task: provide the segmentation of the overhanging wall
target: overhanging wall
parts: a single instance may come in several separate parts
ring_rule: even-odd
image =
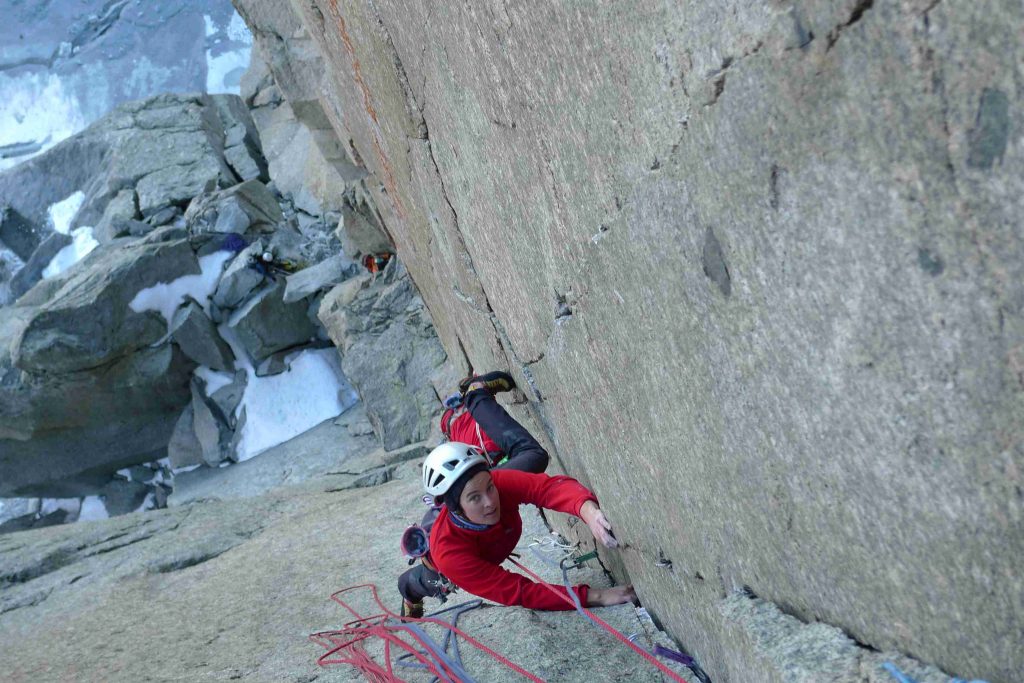
[[[643,598],[719,680],[755,680],[750,663],[727,652],[722,599],[744,586],[804,620],[832,623],[872,647],[903,651],[957,674],[1016,682],[1024,671],[1024,511],[1022,421],[1024,410],[1024,267],[1021,4],[918,1],[598,3],[431,3],[294,0],[292,4],[323,52],[332,85],[325,109],[350,153],[373,173],[375,201],[429,308],[449,355],[479,368],[510,367],[528,391],[531,412],[556,445],[563,467],[593,485],[629,547],[619,558]]]

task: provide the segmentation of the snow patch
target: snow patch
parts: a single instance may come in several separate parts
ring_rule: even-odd
[[[156,508],[155,507],[155,495],[152,491],[147,493],[143,501],[140,505],[134,512],[140,512]]]
[[[233,376],[225,372],[216,371],[206,366],[199,366],[192,372],[205,382],[205,392],[208,397],[233,381]]]
[[[215,22],[213,21],[212,17],[208,15],[204,15],[205,33],[206,37],[210,37],[217,33],[218,29]]]
[[[198,302],[206,313],[209,314],[210,297],[214,291],[222,273],[224,264],[234,256],[232,252],[218,251],[199,258],[200,274],[182,276],[169,283],[162,282],[138,292],[129,304],[130,309],[138,313],[148,310],[159,311],[167,321],[169,330],[175,312],[187,296]]]
[[[54,231],[63,234],[70,234],[70,229],[71,223],[75,216],[81,208],[85,200],[85,193],[79,190],[64,199],[49,206],[47,213],[49,221]]]
[[[249,45],[253,43],[253,37],[248,27],[242,17],[235,11],[232,15],[226,30],[229,39]]]
[[[85,497],[82,502],[78,521],[89,521],[100,520],[110,518],[105,506],[100,497],[95,495]]]
[[[207,74],[206,92],[213,94],[239,94],[241,77],[250,65],[251,48],[245,47],[214,56],[210,50],[206,50]]]
[[[7,73],[0,73],[0,90],[4,95],[0,100],[0,147],[19,144],[38,143],[39,147],[34,153],[0,159],[0,171],[5,169],[46,150],[68,137],[84,129],[87,123],[79,102],[73,92],[66,91],[58,75],[36,72],[12,76]]]
[[[83,227],[74,230],[71,234],[73,240],[71,244],[64,247],[58,252],[44,269],[41,276],[45,279],[52,278],[67,270],[82,259],[100,245],[94,237],[92,227]]]
[[[77,498],[67,498],[65,499],[42,499],[39,511],[39,516],[44,516],[52,513],[60,509],[64,510],[72,516],[78,514],[82,506],[82,501]]]
[[[236,410],[236,417],[240,417],[244,409],[246,417],[239,439],[237,457],[239,461],[244,461],[288,440],[343,412],[357,401],[356,393],[344,378],[336,349],[306,349],[289,356],[290,366],[284,373],[258,378],[246,350],[228,324],[221,324],[218,329],[235,353],[236,369],[244,369],[248,376],[243,397]]]

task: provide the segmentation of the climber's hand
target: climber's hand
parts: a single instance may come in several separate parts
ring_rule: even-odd
[[[603,589],[590,588],[588,594],[587,606],[608,606],[621,604],[629,602],[634,602],[638,599],[632,585],[626,585]]]
[[[583,504],[580,510],[580,517],[588,526],[591,532],[605,547],[612,548],[617,548],[619,544],[615,537],[611,534],[612,526],[598,506],[594,501],[590,500]]]

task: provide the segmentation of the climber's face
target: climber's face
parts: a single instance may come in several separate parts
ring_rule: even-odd
[[[498,491],[493,482],[490,472],[485,471],[477,474],[468,482],[462,492],[459,500],[461,509],[465,517],[471,522],[478,524],[492,525],[497,523],[500,518],[500,501]]]

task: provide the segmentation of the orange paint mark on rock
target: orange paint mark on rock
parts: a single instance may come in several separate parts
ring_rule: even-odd
[[[381,167],[384,183],[395,214],[400,220],[404,221],[405,217],[393,171],[384,150],[383,137],[380,127],[377,113],[373,105],[370,90],[362,75],[361,65],[356,53],[355,47],[347,29],[347,25],[338,6],[338,0],[327,0],[345,50],[349,57],[352,65],[353,78],[360,91],[363,107],[367,115],[369,126],[374,138],[373,142],[376,155]]]

